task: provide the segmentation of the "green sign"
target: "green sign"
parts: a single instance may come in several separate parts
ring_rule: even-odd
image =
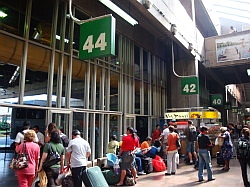
[[[109,16],[105,17],[84,23],[80,25],[80,38],[79,53],[79,57],[81,60],[90,59],[106,56],[115,55],[115,17],[114,19],[111,15],[107,15]]]
[[[198,77],[186,77],[181,79],[181,83],[182,95],[186,95],[197,94],[199,93],[199,90]]]
[[[224,106],[224,109],[227,110],[231,110],[232,108],[232,103],[230,102],[226,102]]]
[[[238,111],[238,107],[236,106],[232,106],[232,113],[237,113]]]
[[[214,95],[210,95],[211,106],[219,106],[223,105],[223,96],[220,94],[212,94]]]

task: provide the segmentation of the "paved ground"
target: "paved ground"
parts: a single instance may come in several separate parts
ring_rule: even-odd
[[[175,187],[183,187],[196,186],[209,187],[213,186],[220,187],[244,187],[241,176],[241,172],[238,161],[232,158],[230,168],[231,168],[229,172],[221,172],[221,167],[217,166],[215,157],[213,160],[213,166],[214,176],[216,177],[216,181],[209,181],[211,182],[206,181],[206,172],[204,177],[205,181],[201,183],[196,181],[198,180],[197,175],[198,171],[193,169],[193,167],[189,165],[186,165],[182,162],[179,169],[177,170],[176,175],[168,176],[164,176],[165,172],[155,172],[147,175],[139,176],[136,187]],[[14,172],[7,167],[12,156],[12,153],[8,153],[0,152],[0,187],[18,187],[17,181]]]

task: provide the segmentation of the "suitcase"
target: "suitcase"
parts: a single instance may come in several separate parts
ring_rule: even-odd
[[[142,162],[142,167],[145,173],[148,174],[153,172],[153,169],[152,158],[148,157],[144,158],[141,158]]]
[[[115,174],[113,170],[106,170],[102,171],[103,174],[105,179],[109,185],[114,185],[118,183],[119,183],[120,179],[120,173],[119,175]]]
[[[86,187],[109,187],[109,186],[103,175],[101,170],[100,167],[96,166],[88,168],[85,169],[87,170],[84,170],[82,176],[82,180],[85,186]]]
[[[221,156],[220,152],[217,152],[216,154],[217,164],[220,165],[224,165],[224,163],[225,165],[224,160]]]

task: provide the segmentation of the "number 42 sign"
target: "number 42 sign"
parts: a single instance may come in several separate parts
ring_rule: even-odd
[[[198,77],[186,77],[181,79],[181,83],[182,95],[186,95],[197,94],[199,93],[199,90]]]

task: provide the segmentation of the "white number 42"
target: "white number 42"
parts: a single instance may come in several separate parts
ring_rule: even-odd
[[[105,40],[105,33],[100,33],[100,34],[95,43],[94,45],[93,42],[93,35],[89,35],[86,40],[83,46],[83,50],[88,50],[88,53],[91,53],[93,50],[93,48],[100,48],[101,51],[104,51],[106,46],[107,46],[107,42]]]

